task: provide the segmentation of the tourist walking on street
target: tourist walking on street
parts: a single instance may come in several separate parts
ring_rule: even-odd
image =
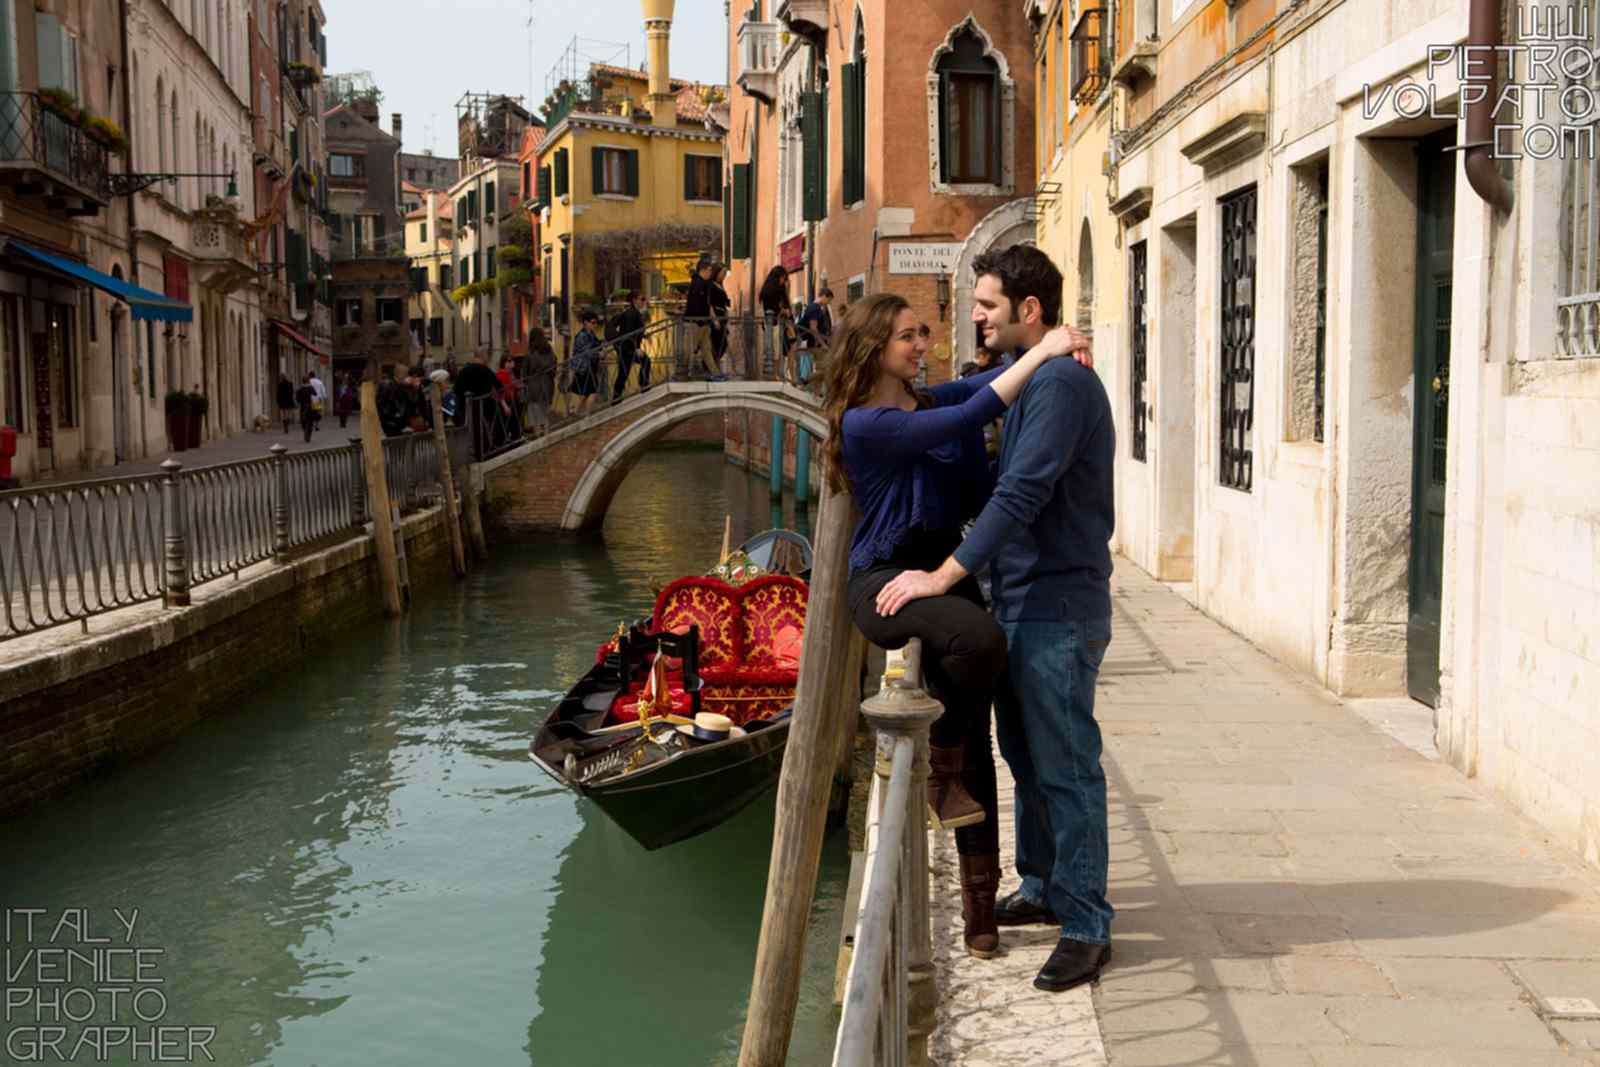
[[[789,303],[788,286],[788,272],[780,265],[775,265],[768,273],[759,291],[758,298],[768,327],[779,326],[777,348],[774,357],[777,380],[791,383],[795,378],[791,352],[794,341],[793,313]]]
[[[1005,633],[1011,667],[995,693],[995,714],[1000,748],[1014,775],[1017,865],[1023,884],[995,908],[999,924],[1059,923],[1061,938],[1033,984],[1056,992],[1093,980],[1109,958],[1113,909],[1108,900],[1108,818],[1101,735],[1094,713],[1095,682],[1111,635],[1109,539],[1112,533],[1114,433],[1111,406],[1098,376],[1073,361],[1055,361],[1035,375],[1004,420],[996,490],[963,543],[931,573],[909,568],[877,593],[877,610],[892,618],[941,599],[986,565],[990,568],[995,616]],[[976,259],[973,316],[990,351],[1015,353],[1057,334],[1063,278],[1045,254],[1032,247],[1018,246]]]
[[[298,407],[300,424],[304,434],[305,442],[309,444],[315,429],[316,417],[314,409],[316,397],[316,393],[311,383],[311,376],[308,374],[302,384],[295,392],[294,398]]]
[[[878,592],[904,571],[934,567],[958,545],[963,522],[983,509],[992,479],[983,451],[982,427],[1008,406],[1040,367],[1074,347],[1066,330],[1046,334],[1012,368],[920,390],[915,387],[929,344],[907,302],[896,294],[876,294],[856,303],[836,338],[826,372],[828,474],[835,492],[850,491],[860,512],[850,546],[848,599],[855,624],[870,641],[884,648],[900,648],[911,638],[922,639],[927,680],[946,710],[931,726],[928,803],[939,826],[955,829],[963,876],[964,941],[973,956],[991,957],[999,945],[992,912],[999,878],[999,838],[995,773],[990,744],[990,708],[995,685],[1006,669],[1005,637],[970,579],[894,613],[877,612]]]
[[[309,381],[314,393],[314,399],[312,407],[314,419],[313,429],[319,428],[322,416],[327,405],[327,389],[315,370],[309,373]]]
[[[807,365],[800,368],[799,384],[806,384],[812,372],[812,361],[829,345],[833,327],[830,307],[833,297],[832,289],[825,286],[818,291],[816,300],[806,307],[800,318],[797,328],[801,348],[810,355],[802,357]]]
[[[277,388],[277,405],[279,414],[283,427],[283,431],[286,435],[295,416],[295,387],[287,376],[280,374],[280,378]]]
[[[530,330],[528,339],[526,428],[528,432],[541,434],[547,431],[549,426],[549,408],[553,398],[556,363],[555,353],[543,329],[535,327]]]
[[[355,406],[355,388],[347,371],[338,375],[336,380],[334,406],[334,412],[338,416],[340,428],[346,428],[349,416],[353,413]]]
[[[597,332],[599,325],[599,315],[587,307],[580,315],[580,330],[574,341],[572,352],[569,358],[571,379],[569,391],[579,399],[577,403],[577,415],[582,416],[587,414],[595,394],[599,392],[603,371],[601,360],[601,342]]]

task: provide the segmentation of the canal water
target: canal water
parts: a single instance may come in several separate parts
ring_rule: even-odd
[[[703,570],[715,561],[727,513],[739,538],[795,519],[792,502],[774,510],[765,483],[728,464],[716,449],[675,448],[646,456],[621,488],[600,537],[550,536],[494,545],[492,560],[464,581],[424,589],[401,621],[374,621],[310,651],[166,748],[0,829],[0,900],[9,918],[4,1062],[61,1062],[87,1030],[131,1023],[141,1041],[167,1026],[174,1041],[204,1040],[219,1064],[324,1067],[439,1064],[692,1067],[736,1062],[764,894],[774,807],[772,794],[710,834],[647,853],[589,804],[551,782],[527,757],[527,744],[547,707],[592,663],[595,647],[620,621],[648,610],[651,582]],[[829,831],[790,1063],[827,1063],[837,1016],[830,999],[847,859],[843,831]],[[57,993],[67,1038],[53,1051],[31,1052]],[[132,978],[117,994],[86,972],[84,960],[109,963],[114,976]],[[126,1047],[101,1056],[81,1046],[70,1062],[128,1062]],[[113,958],[106,950],[127,945],[146,954]]]

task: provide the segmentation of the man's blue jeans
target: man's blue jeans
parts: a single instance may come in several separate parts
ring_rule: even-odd
[[[1096,678],[1112,633],[1110,618],[1088,622],[1027,621],[1003,624],[1009,651],[1009,670],[996,687],[995,706],[998,743],[1014,777],[1018,867],[1022,895],[1032,903],[1048,905],[1062,924],[1062,936],[1085,942],[1108,944],[1114,911],[1107,899],[1108,862],[1107,793],[1101,761],[1102,735],[1093,714]]]

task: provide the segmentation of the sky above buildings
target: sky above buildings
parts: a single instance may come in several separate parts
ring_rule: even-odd
[[[455,156],[455,103],[465,91],[490,92],[526,97],[530,110],[538,110],[545,97],[547,76],[577,37],[580,51],[592,59],[642,66],[646,52],[640,0],[456,0],[438,5],[391,0],[322,0],[327,21],[328,69],[331,73],[370,71],[383,95],[382,126],[388,130],[392,112],[403,114],[404,151],[419,152],[430,147],[441,156]],[[722,0],[677,0],[672,38],[671,76],[720,84],[726,81],[726,26]]]

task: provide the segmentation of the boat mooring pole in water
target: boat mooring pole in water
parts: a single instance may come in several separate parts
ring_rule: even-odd
[[[782,1067],[786,1062],[799,993],[806,931],[815,889],[840,732],[849,728],[859,711],[859,678],[846,679],[852,658],[853,628],[846,599],[846,582],[853,507],[849,495],[834,495],[824,483],[817,516],[812,576],[793,718],[781,773],[766,898],[738,1067]]]
[[[784,421],[781,417],[774,415],[772,419],[771,444],[769,453],[770,485],[771,496],[777,498],[782,496],[783,481]]]
[[[794,483],[795,489],[795,503],[797,507],[805,507],[809,502],[810,460],[810,437],[805,428],[797,423],[796,430],[796,463]],[[809,380],[812,372],[813,362],[810,350],[801,350],[798,359],[799,373],[803,382]]]
[[[375,382],[362,381],[360,388],[362,447],[369,505],[368,510],[373,522],[374,538],[383,608],[386,615],[396,617],[402,614],[403,609],[399,587],[398,557],[395,544],[392,514],[385,469],[385,460],[375,394]]]
[[[454,479],[448,447],[443,410],[443,383],[436,380],[432,386],[433,436],[439,456],[441,482],[443,490],[446,523],[449,535],[454,572],[458,577],[466,575],[466,564],[459,503],[454,484]]]

